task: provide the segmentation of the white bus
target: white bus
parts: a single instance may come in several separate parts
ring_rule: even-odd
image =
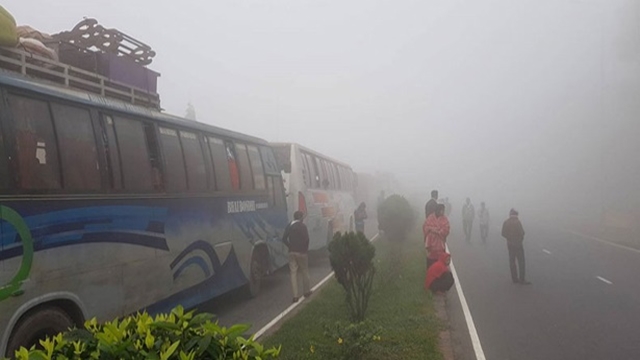
[[[350,166],[295,143],[272,143],[271,146],[274,150],[283,176],[290,220],[296,210],[303,211],[306,215],[305,221],[309,229],[310,241],[310,250],[325,248],[335,232],[353,231],[354,225],[353,214],[356,206],[355,201],[356,178]]]

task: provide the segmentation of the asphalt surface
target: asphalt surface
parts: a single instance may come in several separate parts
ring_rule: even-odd
[[[497,228],[492,228],[487,243],[482,244],[476,222],[470,245],[464,241],[461,228],[453,218],[453,232],[448,240],[454,263],[482,345],[486,358],[503,360],[574,359],[640,359],[640,285],[640,252],[618,247],[566,232],[561,229],[523,222],[525,230],[525,253],[527,268],[527,279],[533,283],[528,286],[512,284],[509,271],[507,247]],[[447,296],[456,359],[475,359],[456,292],[452,290]]]
[[[264,278],[260,294],[254,298],[249,298],[243,289],[239,289],[202,304],[196,309],[215,314],[221,325],[228,326],[239,323],[253,325],[248,332],[255,333],[277,316],[292,304],[292,292],[288,265]],[[309,272],[312,288],[331,272],[327,250],[321,250],[309,253]],[[377,224],[371,221],[366,223],[365,232],[370,240],[377,232]],[[301,279],[299,288],[302,292]],[[310,301],[306,299],[301,301]]]

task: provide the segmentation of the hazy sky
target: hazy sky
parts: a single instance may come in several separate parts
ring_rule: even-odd
[[[358,171],[390,170],[412,187],[436,188],[461,200],[465,195],[514,203],[546,199],[547,204],[561,198],[572,206],[587,206],[595,201],[640,205],[639,165],[640,65],[640,0],[484,0],[480,1],[380,0],[225,0],[202,1],[128,0],[59,1],[10,0],[3,3],[18,21],[51,33],[69,29],[85,16],[97,18],[105,27],[114,27],[151,45],[158,53],[151,67],[161,73],[160,92],[163,105],[169,112],[183,116],[189,100],[195,105],[198,120],[275,141],[295,141],[351,164]]]

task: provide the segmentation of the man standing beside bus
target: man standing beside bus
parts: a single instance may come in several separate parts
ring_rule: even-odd
[[[307,297],[311,295],[309,274],[308,269],[308,262],[309,234],[306,225],[303,223],[304,213],[297,210],[294,214],[294,220],[286,227],[283,237],[283,241],[289,250],[289,264],[291,275],[291,281],[293,293],[293,303],[297,302],[299,298],[297,274],[300,269],[302,277],[304,296]]]

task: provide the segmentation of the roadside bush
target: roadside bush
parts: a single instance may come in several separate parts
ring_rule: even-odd
[[[384,231],[385,237],[393,241],[402,241],[406,238],[408,233],[413,230],[415,223],[415,214],[408,201],[402,196],[394,194],[385,199],[378,210],[378,219],[379,229]]]
[[[338,282],[344,289],[346,293],[346,300],[352,320],[357,322],[364,320],[370,297],[375,271],[373,260],[375,256],[375,248],[362,233],[349,232],[344,234],[337,232],[328,247],[330,254],[330,262],[336,278]]]
[[[16,359],[21,360],[103,359],[107,360],[124,359],[192,360],[201,359],[275,359],[279,357],[280,348],[266,349],[251,338],[247,339],[242,336],[248,329],[249,325],[235,325],[228,328],[219,326],[216,322],[212,322],[213,315],[202,313],[194,316],[194,312],[187,312],[180,306],[171,311],[169,315],[161,314],[153,317],[146,313],[138,314],[99,325],[95,318],[85,323],[85,329],[75,330],[48,338],[40,342],[42,349],[31,348],[31,349],[22,348],[16,352]]]

